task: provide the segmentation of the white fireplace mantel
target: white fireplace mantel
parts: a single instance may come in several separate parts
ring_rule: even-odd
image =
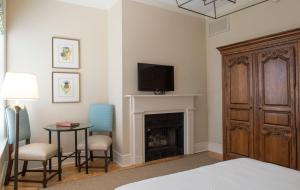
[[[124,97],[129,98],[130,110],[130,146],[131,164],[139,164],[145,162],[145,135],[144,116],[148,114],[171,113],[180,112],[184,112],[184,154],[194,154],[194,122],[195,100],[196,97],[201,96],[200,94],[187,94],[185,95],[127,95]]]

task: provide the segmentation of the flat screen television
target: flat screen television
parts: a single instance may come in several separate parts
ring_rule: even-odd
[[[147,91],[160,92],[160,94],[164,94],[165,91],[174,91],[174,67],[172,66],[162,65],[150,64],[142,63],[138,63],[138,90],[141,91]]]

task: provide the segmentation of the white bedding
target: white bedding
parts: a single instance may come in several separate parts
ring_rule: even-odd
[[[129,184],[116,188],[116,190],[300,190],[300,172],[298,171],[250,159],[244,158],[222,162],[212,165],[201,167],[191,170],[173,174],[149,179]]]

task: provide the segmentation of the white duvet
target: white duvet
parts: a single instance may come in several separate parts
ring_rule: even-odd
[[[245,158],[241,159],[231,160],[207,166],[201,167],[191,170],[173,174],[149,179],[125,185],[117,188],[116,190],[300,190],[300,172],[295,170],[289,169],[275,165]]]

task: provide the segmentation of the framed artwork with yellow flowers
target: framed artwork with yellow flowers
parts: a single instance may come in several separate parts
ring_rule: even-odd
[[[52,40],[52,66],[53,68],[72,69],[79,69],[80,67],[80,40],[76,39],[63,38],[57,37],[53,37]]]
[[[72,72],[53,72],[52,75],[52,102],[55,103],[76,103],[80,102],[80,73]]]

